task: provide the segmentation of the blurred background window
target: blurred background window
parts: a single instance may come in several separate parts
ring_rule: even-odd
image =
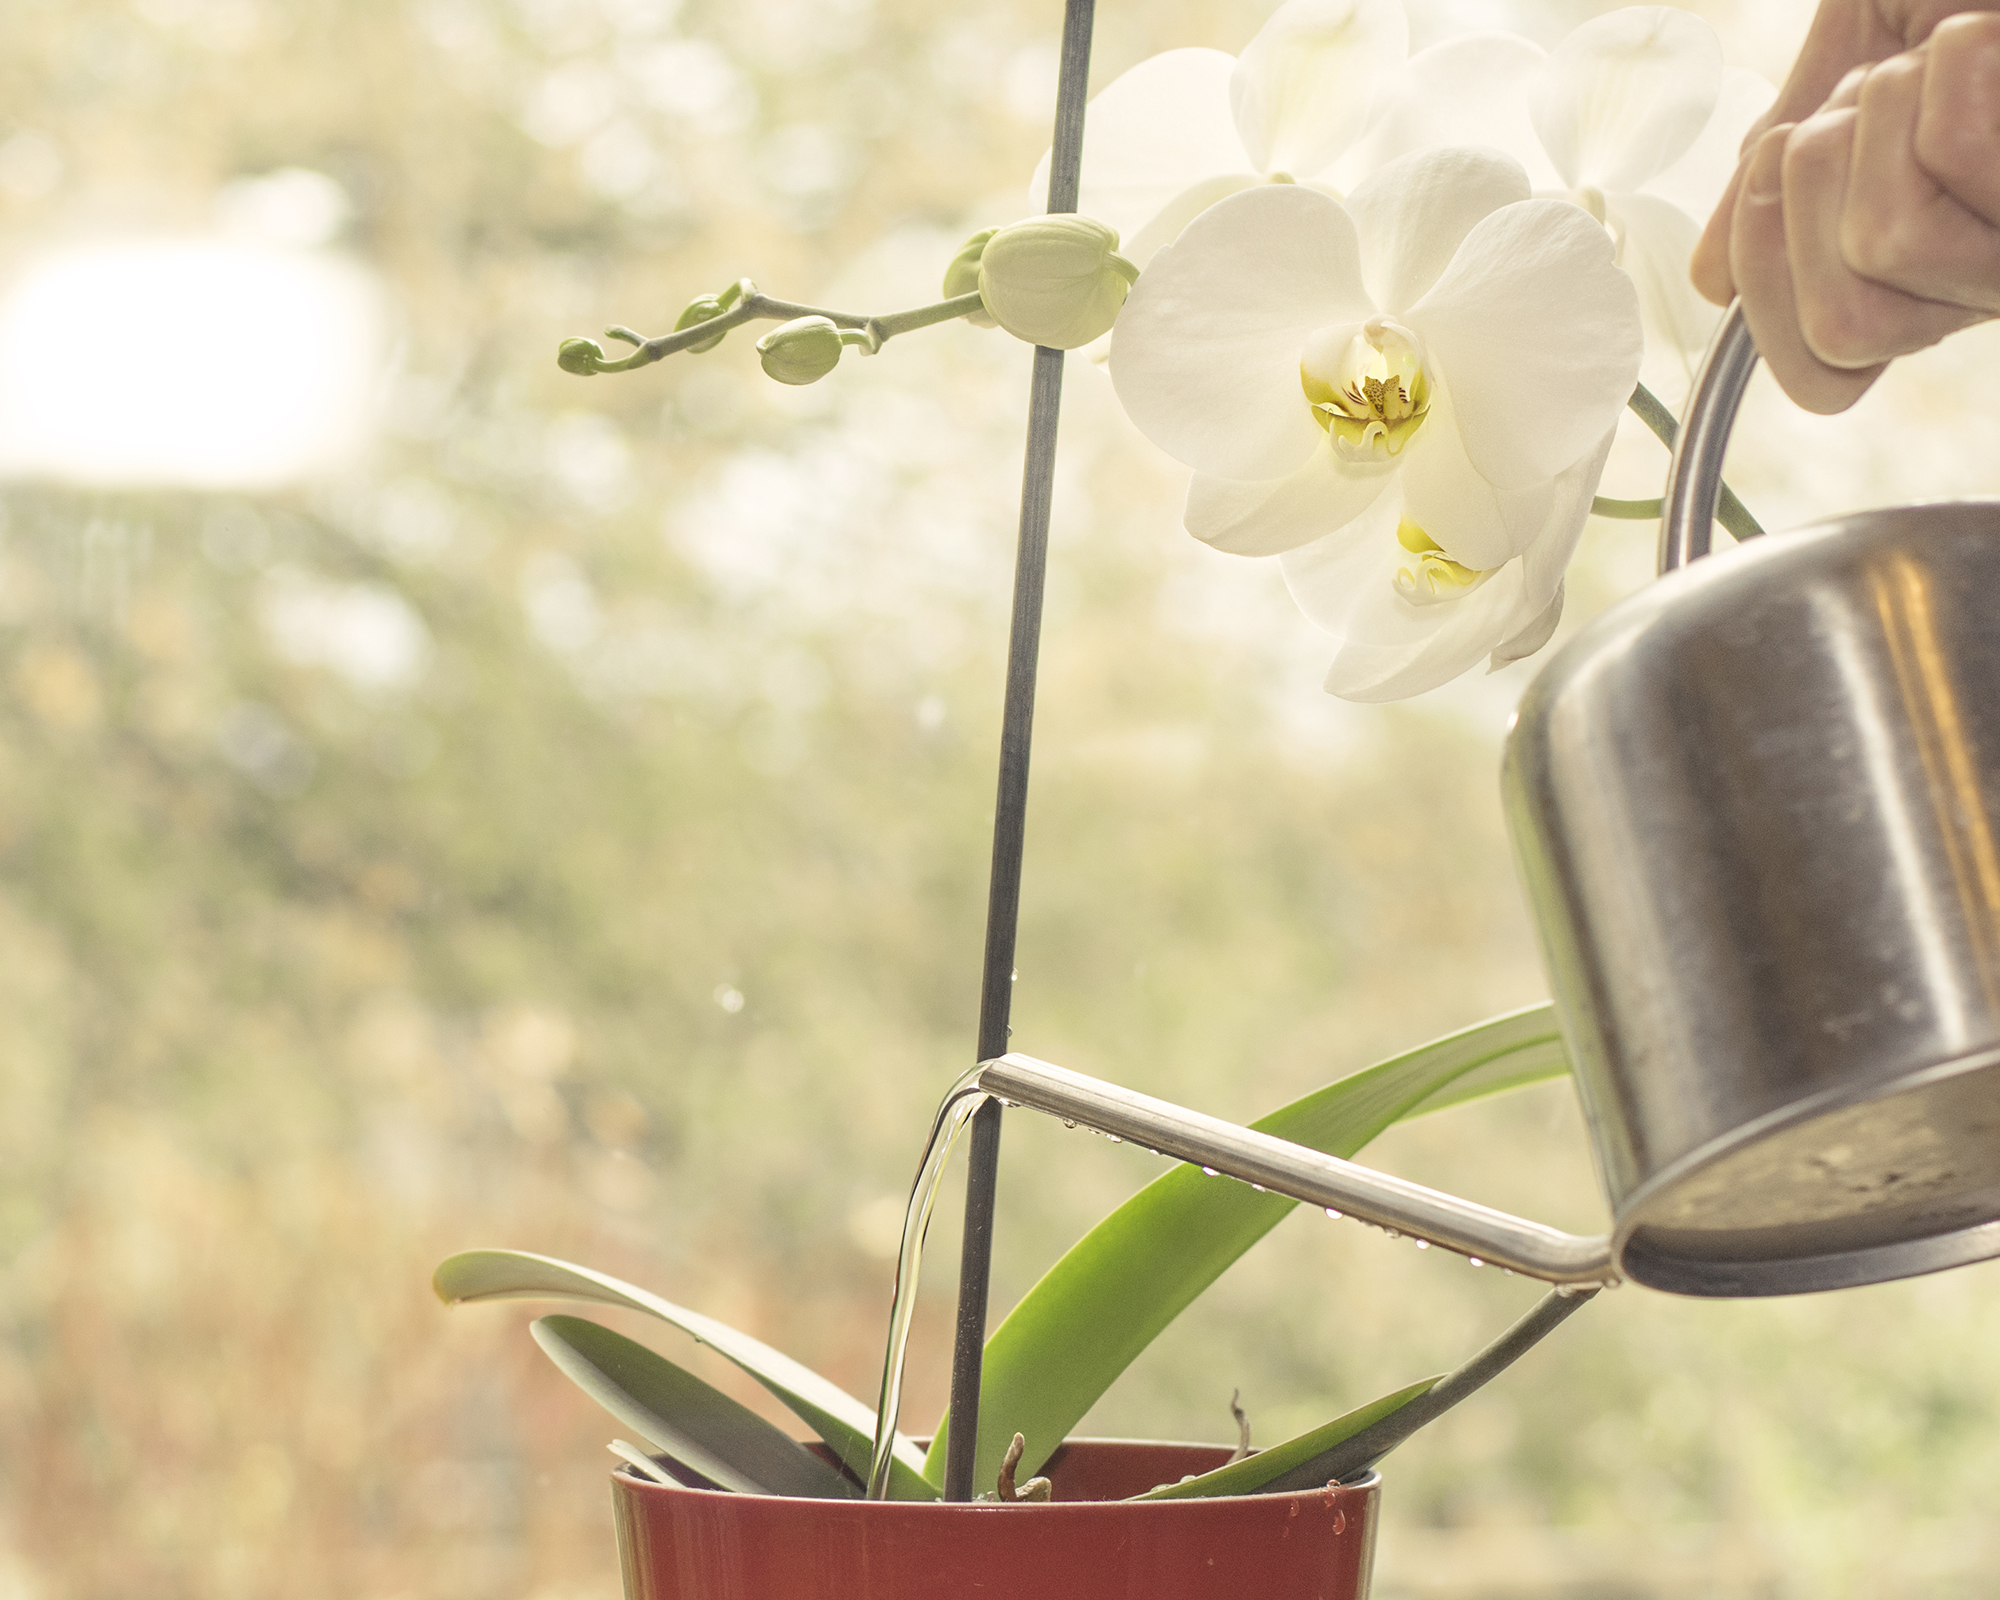
[[[620,320],[651,331],[742,274],[797,299],[885,308],[923,303],[966,232],[1018,216],[1047,135],[1060,7],[1043,0],[10,0],[0,11],[0,1599],[606,1600],[617,1592],[600,1417],[502,1310],[443,1312],[427,1276],[447,1252],[501,1242],[591,1262],[742,1325],[864,1394],[878,1375],[897,1216],[936,1097],[970,1061],[1028,354],[1004,335],[952,327],[796,391],[765,381],[743,335],[631,377],[582,381],[555,369],[556,342]],[[1183,476],[1124,423],[1100,368],[1074,359],[1066,380],[1015,1022],[1022,1048],[1241,1120],[1393,1051],[1546,993],[1496,806],[1497,744],[1533,661],[1394,708],[1353,708],[1319,693],[1323,648],[1271,568],[1213,554],[1178,529]],[[2000,1561],[1990,1490],[2000,1470],[2000,1267],[1831,1296],[1724,1306],[1622,1290],[1391,1463],[1382,1600],[1983,1596]],[[1530,1285],[1305,1215],[1283,1226],[1131,1371],[1087,1430],[1230,1440],[1232,1388],[1267,1442],[1456,1359],[1530,1301]],[[1917,496],[1995,493],[2000,346],[1985,328],[1900,365],[1850,416],[1806,419],[1761,386],[1748,402],[1730,475],[1770,526]],[[1402,1129],[1379,1147],[1392,1169],[1586,1231],[1604,1215],[1569,1092],[1559,1085]],[[1148,1156],[1026,1118],[1006,1146],[995,1307],[1156,1169]],[[1270,9],[1259,0],[1101,1],[1096,81],[1170,46],[1243,47]],[[1412,0],[1413,44],[1487,25],[1553,42],[1593,9],[1563,0]],[[1651,573],[1651,525],[1593,523],[1569,585],[1568,631]],[[905,1414],[918,1427],[944,1402],[954,1251],[928,1271]],[[1780,76],[1810,7],[1712,4],[1731,61]],[[1604,492],[1656,494],[1663,454],[1636,426],[1620,439]]]

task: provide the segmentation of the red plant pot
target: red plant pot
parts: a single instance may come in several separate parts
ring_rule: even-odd
[[[1076,1440],[1062,1447],[1044,1470],[1054,1485],[1053,1504],[1017,1505],[812,1500],[746,1495],[658,1485],[621,1470],[613,1475],[614,1505],[626,1600],[963,1600],[975,1596],[1027,1600],[1367,1600],[1370,1582],[1380,1479],[1289,1494],[1136,1502],[1124,1498],[1221,1464],[1230,1454],[1223,1447],[1129,1441]]]

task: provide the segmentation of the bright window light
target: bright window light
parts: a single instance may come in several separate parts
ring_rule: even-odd
[[[0,476],[50,478],[97,485],[270,488],[313,474],[356,452],[368,435],[383,360],[384,314],[377,281],[363,266],[329,252],[212,239],[106,245],[49,255],[27,269],[0,304]]]

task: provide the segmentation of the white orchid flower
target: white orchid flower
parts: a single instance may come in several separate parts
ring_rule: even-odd
[[[1312,181],[1354,143],[1393,83],[1407,53],[1408,23],[1398,0],[1286,0],[1238,58],[1214,49],[1178,48],[1147,59],[1117,78],[1089,102],[1078,210],[1112,224],[1126,242],[1122,253],[1139,267],[1203,210],[1225,196],[1263,183]],[[1030,206],[1040,211],[1046,194],[1050,158],[1045,155],[1030,188]]]
[[[1288,577],[1312,614],[1341,638],[1327,687],[1350,698],[1387,698],[1429,689],[1501,647],[1521,648],[1557,602],[1561,574],[1589,506],[1612,428],[1637,376],[1642,339],[1635,290],[1614,264],[1607,233],[1577,206],[1531,197],[1526,172],[1498,152],[1460,149],[1403,157],[1360,185],[1345,204],[1306,186],[1262,186],[1232,195],[1200,214],[1138,279],[1113,332],[1110,373],[1126,413],[1154,443],[1195,470],[1184,515],[1189,532],[1225,551],[1256,556],[1315,548],[1288,563]]]
[[[1412,57],[1397,89],[1334,180],[1351,177],[1411,150],[1457,142],[1494,146],[1522,161],[1537,192],[1564,195],[1593,213],[1612,233],[1619,263],[1638,284],[1649,336],[1681,366],[1707,343],[1719,314],[1693,291],[1687,270],[1701,224],[1723,193],[1743,135],[1776,95],[1773,86],[1753,72],[1724,67],[1719,40],[1708,23],[1685,11],[1648,5],[1610,12],[1576,28],[1549,54],[1512,35],[1470,35],[1443,42]]]

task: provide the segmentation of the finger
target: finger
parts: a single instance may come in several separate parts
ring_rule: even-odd
[[[2000,311],[2000,231],[1957,202],[1917,160],[1916,135],[1927,94],[1928,48],[1889,59],[1869,73],[1859,97],[1839,232],[1840,257],[1855,274],[1908,295],[1988,312]]]
[[[1752,127],[1744,142],[1744,156],[1698,241],[1690,263],[1690,276],[1698,292],[1714,303],[1726,305],[1736,294],[1729,267],[1729,230],[1748,155],[1767,128],[1779,120],[1776,106]],[[1856,104],[1869,70],[1865,64],[1848,71],[1835,86],[1825,105],[1799,112],[1800,117],[1815,109],[1836,109]],[[1795,121],[1797,116],[1782,120]]]
[[[1780,121],[1797,123],[1821,107],[1854,67],[1880,60],[1918,41],[1904,36],[1914,20],[1888,14],[1896,8],[1866,0],[1834,0],[1820,5],[1774,106],[1773,127]]]
[[[1731,267],[1731,227],[1748,157],[1732,175],[1719,203],[1704,228],[1690,259],[1690,277],[1697,291],[1716,305],[1726,305],[1738,294]]]
[[[1858,104],[1863,84],[1867,81],[1871,71],[1870,65],[1863,64],[1854,68],[1842,78],[1823,104],[1816,110],[1827,111],[1852,108]]]
[[[1789,261],[1782,187],[1786,144],[1793,127],[1784,123],[1766,132],[1749,156],[1733,211],[1729,233],[1731,269],[1749,328],[1763,358],[1786,393],[1807,410],[1827,414],[1847,409],[1872,383],[1882,368],[1861,371],[1839,369],[1822,362],[1808,346],[1801,330]]]
[[[1847,191],[1858,111],[1838,111],[1813,117],[1793,128],[1783,147],[1781,179],[1784,226],[1799,325],[1808,348],[1827,366],[1860,369],[1927,346],[1979,319],[1980,313],[1910,295],[1862,277],[1841,256],[1841,219]]]
[[[1915,138],[1917,160],[1953,198],[1988,223],[2000,227],[2000,14],[1985,12],[1951,17],[1937,27],[1928,43],[1923,102]]]

